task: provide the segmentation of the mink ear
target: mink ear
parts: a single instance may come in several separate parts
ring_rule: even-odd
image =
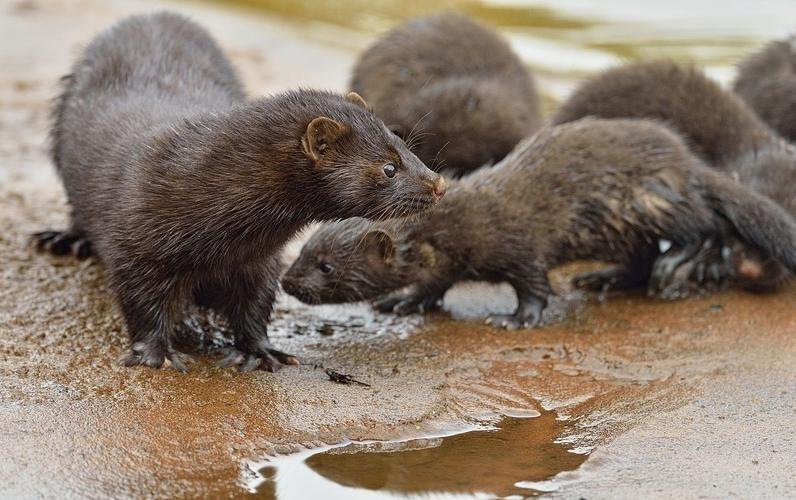
[[[367,103],[358,93],[351,91],[345,97],[346,100],[350,102],[359,106],[368,112],[372,112],[372,109]]]
[[[377,229],[369,231],[364,237],[363,243],[367,249],[374,251],[379,258],[385,262],[389,262],[393,257],[395,253],[395,247],[393,239],[391,235],[385,231]]]
[[[342,136],[349,132],[350,128],[330,118],[324,117],[317,117],[310,122],[302,139],[302,145],[305,153],[308,157],[317,162],[326,149]]]

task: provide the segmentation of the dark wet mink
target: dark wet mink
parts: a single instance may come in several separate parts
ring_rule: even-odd
[[[662,237],[683,246],[717,234],[730,234],[785,264],[790,270],[796,269],[796,223],[780,206],[710,167],[693,155],[678,135],[655,121],[628,119],[607,120],[588,118],[566,124],[548,127],[522,143],[496,167],[479,170],[450,186],[449,192],[437,207],[414,219],[373,224],[357,218],[325,226],[308,241],[283,280],[286,291],[309,303],[376,299],[379,309],[408,312],[434,306],[450,286],[464,279],[511,283],[518,296],[518,307],[513,315],[490,317],[491,322],[510,328],[537,325],[552,292],[547,275],[550,269],[573,260],[592,259],[614,264],[609,269],[575,278],[581,287],[601,288],[606,281],[622,286],[646,283],[659,252],[657,240]]]
[[[485,165],[499,161],[521,140],[536,131],[542,124],[539,98],[533,76],[498,33],[462,15],[447,13],[410,20],[386,33],[364,52],[354,68],[351,88],[362,95],[391,129],[409,142],[414,152],[431,167],[458,176]]]
[[[739,183],[767,196],[785,208],[791,215],[796,216],[796,149],[785,141],[766,125],[744,101],[705,76],[703,72],[692,66],[664,60],[656,60],[629,64],[608,70],[584,82],[562,105],[551,120],[556,124],[570,122],[588,116],[607,118],[646,118],[664,121],[683,135],[690,148],[712,166],[735,178]],[[674,245],[656,264],[649,290],[652,294],[672,298],[684,296],[731,283],[737,283],[751,290],[770,290],[778,288],[789,274],[778,261],[763,258],[753,249],[728,236],[723,238],[696,242],[684,248]]]
[[[46,231],[35,236],[41,246],[57,253],[97,254],[107,268],[110,286],[122,310],[132,345],[125,364],[160,367],[167,358],[176,369],[185,370],[186,357],[174,349],[171,332],[190,302],[215,309],[227,317],[236,342],[223,364],[236,364],[244,371],[259,366],[270,370],[297,359],[273,347],[266,333],[280,274],[279,253],[284,242],[309,222],[356,216],[375,217],[415,213],[430,206],[444,193],[444,181],[406,148],[368,108],[361,98],[307,89],[247,101],[234,70],[208,32],[181,16],[164,13],[129,17],[95,38],[72,68],[54,112],[52,155],[71,204],[71,227],[65,231]]]

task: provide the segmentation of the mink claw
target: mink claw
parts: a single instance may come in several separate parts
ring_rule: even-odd
[[[189,365],[193,360],[191,356],[179,352],[168,346],[164,347],[143,342],[136,342],[130,347],[130,351],[127,355],[122,357],[121,361],[122,365],[129,367],[138,366],[145,366],[157,369],[162,368],[167,360],[171,367],[180,372],[185,373],[189,371]]]
[[[94,254],[91,243],[83,234],[70,231],[62,231],[48,230],[32,234],[31,240],[38,251],[45,251],[53,255],[60,256],[71,254],[80,259],[84,259]]]
[[[300,362],[297,357],[274,349],[265,349],[260,352],[245,352],[241,350],[231,348],[226,351],[227,355],[218,362],[215,366],[222,368],[237,367],[239,372],[249,372],[259,368],[271,372],[275,372],[280,369],[283,365],[299,366]]]

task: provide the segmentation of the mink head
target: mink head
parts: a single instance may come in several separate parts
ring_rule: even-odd
[[[325,224],[318,229],[303,247],[299,256],[282,278],[282,286],[287,293],[308,304],[337,303],[370,300],[406,285],[408,281],[401,278],[395,240],[390,230],[376,226],[366,219],[352,218],[343,221]]]
[[[499,161],[510,152],[519,141],[535,132],[541,122],[529,99],[514,95],[495,81],[466,78],[451,78],[425,88],[414,97],[412,104],[398,112],[394,125],[388,118],[389,124],[394,133],[405,139],[415,153],[434,170],[463,173]]]
[[[404,142],[389,131],[382,121],[378,119],[359,95],[350,93],[344,98],[330,94],[324,97],[337,100],[324,108],[327,113],[310,120],[302,137],[301,144],[304,154],[314,164],[318,187],[327,202],[328,218],[364,217],[380,219],[416,213],[432,206],[446,192],[443,178],[431,170],[410,151]]]

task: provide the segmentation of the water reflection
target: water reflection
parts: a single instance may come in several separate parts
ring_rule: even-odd
[[[573,470],[586,460],[586,455],[573,453],[567,445],[556,441],[564,427],[564,422],[558,421],[554,412],[546,412],[535,418],[504,417],[495,427],[473,429],[459,434],[398,442],[381,442],[351,443],[272,459],[261,471],[264,481],[256,487],[260,496],[282,500],[304,498],[474,498],[523,497],[540,493],[534,486],[562,471]]]

